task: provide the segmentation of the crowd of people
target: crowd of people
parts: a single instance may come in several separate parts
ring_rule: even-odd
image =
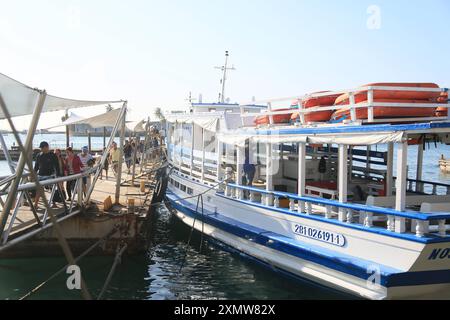
[[[102,157],[94,158],[90,152],[89,148],[86,146],[82,148],[81,153],[75,154],[72,147],[67,147],[64,157],[60,149],[51,150],[48,143],[44,141],[39,145],[40,151],[36,158],[34,169],[38,176],[39,181],[43,181],[58,177],[70,176],[82,173],[95,166],[96,161]],[[142,155],[144,151],[144,142],[137,138],[130,141],[125,141],[123,152],[124,160],[129,174],[133,165],[133,159],[136,159],[136,164],[140,163]],[[104,170],[108,180],[108,172],[111,165],[115,177],[118,172],[121,154],[120,149],[115,141],[109,150],[104,149],[103,152],[107,152],[107,157],[100,178],[103,179],[103,172]],[[55,195],[53,199],[53,206],[56,206],[56,202],[61,202],[63,197],[66,201],[71,201],[74,191],[76,180],[66,181],[66,186],[62,183],[58,184],[59,190]],[[90,177],[87,176],[82,179],[82,189],[85,194],[90,186]],[[158,139],[154,138],[150,142],[150,147],[155,148],[159,146]],[[35,206],[39,204],[40,197],[36,193],[35,200]]]

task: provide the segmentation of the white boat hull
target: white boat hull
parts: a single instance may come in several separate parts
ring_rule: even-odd
[[[429,259],[430,254],[437,250],[446,250],[450,243],[425,244],[418,242],[366,232],[296,216],[289,216],[264,208],[255,207],[221,196],[207,186],[196,183],[188,179],[182,179],[185,185],[193,188],[196,194],[207,192],[204,198],[204,216],[201,215],[201,209],[196,209],[197,199],[180,200],[189,196],[174,188],[169,188],[167,197],[177,216],[188,226],[192,226],[196,217],[195,229],[263,263],[302,278],[367,299],[450,299],[450,283],[441,282],[441,277],[447,277],[450,259]],[[307,224],[312,227],[341,234],[346,238],[346,246],[342,247],[293,234],[291,227],[292,223]],[[440,277],[432,283],[427,283],[429,278]],[[246,228],[255,229],[249,233],[245,233]],[[274,237],[264,236],[264,232]],[[205,217],[205,223],[200,222]]]

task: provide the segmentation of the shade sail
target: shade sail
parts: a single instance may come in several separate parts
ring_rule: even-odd
[[[39,95],[39,91],[23,84],[0,73],[0,93],[7,107],[9,112],[12,117],[23,116],[32,114],[35,109]],[[43,108],[43,112],[59,111],[62,110],[101,105],[117,103],[123,101],[94,101],[67,99],[50,95],[47,95]],[[0,109],[0,119],[5,119],[5,116]]]
[[[46,128],[48,130],[64,126],[71,125],[83,124],[91,126],[93,128],[114,127],[118,118],[120,114],[121,109],[116,109],[106,113],[89,118],[82,118],[78,116],[73,114],[65,121],[59,125]]]

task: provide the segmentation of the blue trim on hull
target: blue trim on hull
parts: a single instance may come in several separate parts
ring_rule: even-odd
[[[252,206],[265,209],[272,211],[281,213],[292,216],[300,217],[305,219],[318,221],[339,226],[356,230],[378,234],[385,236],[396,238],[408,241],[416,242],[425,244],[438,243],[450,242],[450,239],[447,237],[444,238],[437,235],[432,235],[428,234],[427,237],[418,237],[412,234],[404,234],[387,231],[386,229],[375,227],[368,228],[362,225],[350,224],[336,220],[329,219],[319,216],[308,215],[304,214],[300,214],[281,208],[270,207],[265,205],[245,200],[233,199],[226,197],[222,194],[217,193],[216,196],[232,201],[242,203],[248,206]]]
[[[261,229],[257,228],[209,211],[204,210],[204,218],[200,213],[196,213],[195,207],[186,201],[181,200],[176,194],[168,191],[167,197],[174,208],[191,217],[236,236],[270,248],[326,267],[365,280],[371,275],[367,273],[368,267],[375,264],[373,262],[361,260],[351,256],[339,254],[333,251],[311,245],[305,246],[293,239]],[[450,283],[450,270],[415,272],[405,272],[386,266],[376,265],[380,267],[381,275],[381,285],[385,287],[392,287],[435,284]]]
[[[362,225],[350,224],[336,220],[328,219],[323,217],[304,214],[300,214],[297,212],[293,212],[287,209],[271,207],[253,202],[245,200],[232,199],[224,196],[223,192],[221,193],[216,192],[216,196],[232,201],[240,202],[246,205],[266,209],[275,212],[306,219],[313,220],[335,225],[342,227],[381,235],[419,243],[426,244],[450,242],[450,237],[441,237],[437,235],[429,234],[423,237],[418,237],[413,234],[404,234],[387,231],[386,229],[375,227],[368,228]],[[185,179],[187,182],[195,184],[204,188],[210,188],[213,184],[204,184],[193,178],[189,178],[184,174],[180,175],[176,174],[176,178]]]

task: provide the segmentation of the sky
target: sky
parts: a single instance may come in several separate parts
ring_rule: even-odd
[[[217,102],[221,75],[214,67],[223,65],[225,49],[230,51],[230,63],[237,69],[229,73],[226,96],[232,102],[250,102],[254,96],[257,100],[298,95],[317,91],[353,88],[370,82],[434,82],[444,87],[450,87],[450,18],[450,0],[409,1],[405,0],[191,0],[14,0],[0,0],[0,72],[31,86],[46,89],[49,94],[70,98],[92,100],[129,100],[129,120],[138,120],[153,116],[155,107],[161,107],[164,112],[186,108],[189,91],[195,97],[202,93],[204,102]],[[61,113],[42,116],[40,128],[59,123]],[[76,114],[87,116],[103,112],[103,108],[91,108],[87,110],[72,110]],[[15,120],[18,127],[24,130],[27,126],[30,118]]]

